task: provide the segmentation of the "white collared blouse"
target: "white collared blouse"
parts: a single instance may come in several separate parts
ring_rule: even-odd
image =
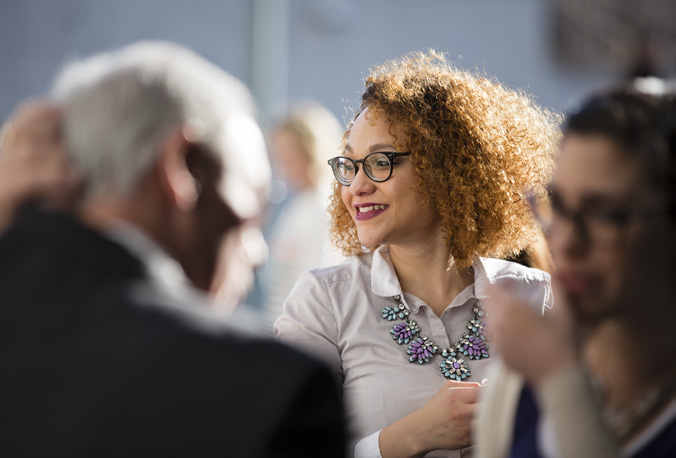
[[[390,259],[388,246],[381,246],[375,252],[349,258],[341,265],[308,271],[301,276],[285,302],[282,316],[275,322],[274,331],[277,339],[314,355],[325,361],[341,378],[347,410],[347,417],[353,437],[352,446],[356,443],[355,457],[380,457],[378,439],[380,430],[423,406],[427,401],[446,381],[440,370],[441,356],[436,354],[427,364],[410,363],[406,352],[408,344],[397,345],[389,331],[401,320],[389,321],[382,318],[382,309],[396,304],[392,296],[401,295],[422,333],[441,348],[447,348],[462,338],[475,304],[488,296],[487,287],[498,279],[509,278],[513,280],[511,291],[529,298],[529,302],[542,310],[552,305],[550,278],[547,273],[502,260],[479,258],[473,263],[474,281],[453,300],[439,317],[419,298],[402,291]],[[481,381],[496,358],[489,345],[490,358],[468,361],[471,375],[466,381]],[[457,457],[468,455],[459,451],[435,451],[425,455],[429,457]]]

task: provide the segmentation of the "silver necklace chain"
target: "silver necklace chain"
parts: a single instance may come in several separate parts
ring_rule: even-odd
[[[660,410],[673,399],[676,388],[676,365],[672,365],[666,382],[655,384],[648,388],[642,396],[629,405],[623,406],[615,406],[608,404],[606,391],[603,384],[598,378],[590,376],[591,385],[597,397],[597,401],[601,406],[601,412],[603,420],[608,428],[620,442],[625,443],[653,419]]]

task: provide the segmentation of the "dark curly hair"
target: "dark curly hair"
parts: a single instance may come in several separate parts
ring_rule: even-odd
[[[383,116],[407,136],[407,144],[421,202],[433,203],[442,218],[441,228],[450,247],[451,261],[461,267],[469,267],[475,256],[509,257],[531,244],[539,233],[523,195],[528,190],[542,193],[553,169],[554,150],[558,140],[558,116],[537,106],[527,94],[507,89],[496,81],[453,68],[441,54],[432,50],[426,53],[415,53],[374,68],[366,79],[362,102],[344,136],[345,143],[355,119],[367,108],[377,116]],[[341,198],[341,184],[334,182],[329,209],[332,219],[331,229],[335,244],[346,255],[358,255],[376,247],[363,247],[358,239],[355,225]]]

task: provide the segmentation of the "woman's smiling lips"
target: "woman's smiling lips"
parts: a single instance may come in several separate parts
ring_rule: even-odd
[[[367,220],[379,215],[389,208],[388,205],[373,203],[365,203],[361,204],[355,204],[354,206],[356,211],[355,216],[356,220],[361,221]]]

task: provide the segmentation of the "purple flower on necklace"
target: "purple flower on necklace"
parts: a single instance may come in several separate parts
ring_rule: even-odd
[[[416,338],[408,348],[407,352],[410,356],[409,361],[412,362],[416,362],[416,361],[420,364],[428,363],[430,358],[436,353],[437,349],[433,344],[422,338]]]
[[[487,346],[485,342],[481,338],[477,336],[470,336],[462,342],[462,354],[469,357],[471,359],[475,359],[488,358],[489,356]]]
[[[444,377],[461,381],[466,378],[470,376],[470,372],[469,368],[463,359],[459,359],[454,357],[447,357],[444,361],[440,363],[441,370]]]
[[[404,322],[398,324],[393,326],[393,329],[389,331],[392,335],[393,340],[397,341],[398,344],[407,343],[411,340],[418,330],[414,323],[411,324]]]

